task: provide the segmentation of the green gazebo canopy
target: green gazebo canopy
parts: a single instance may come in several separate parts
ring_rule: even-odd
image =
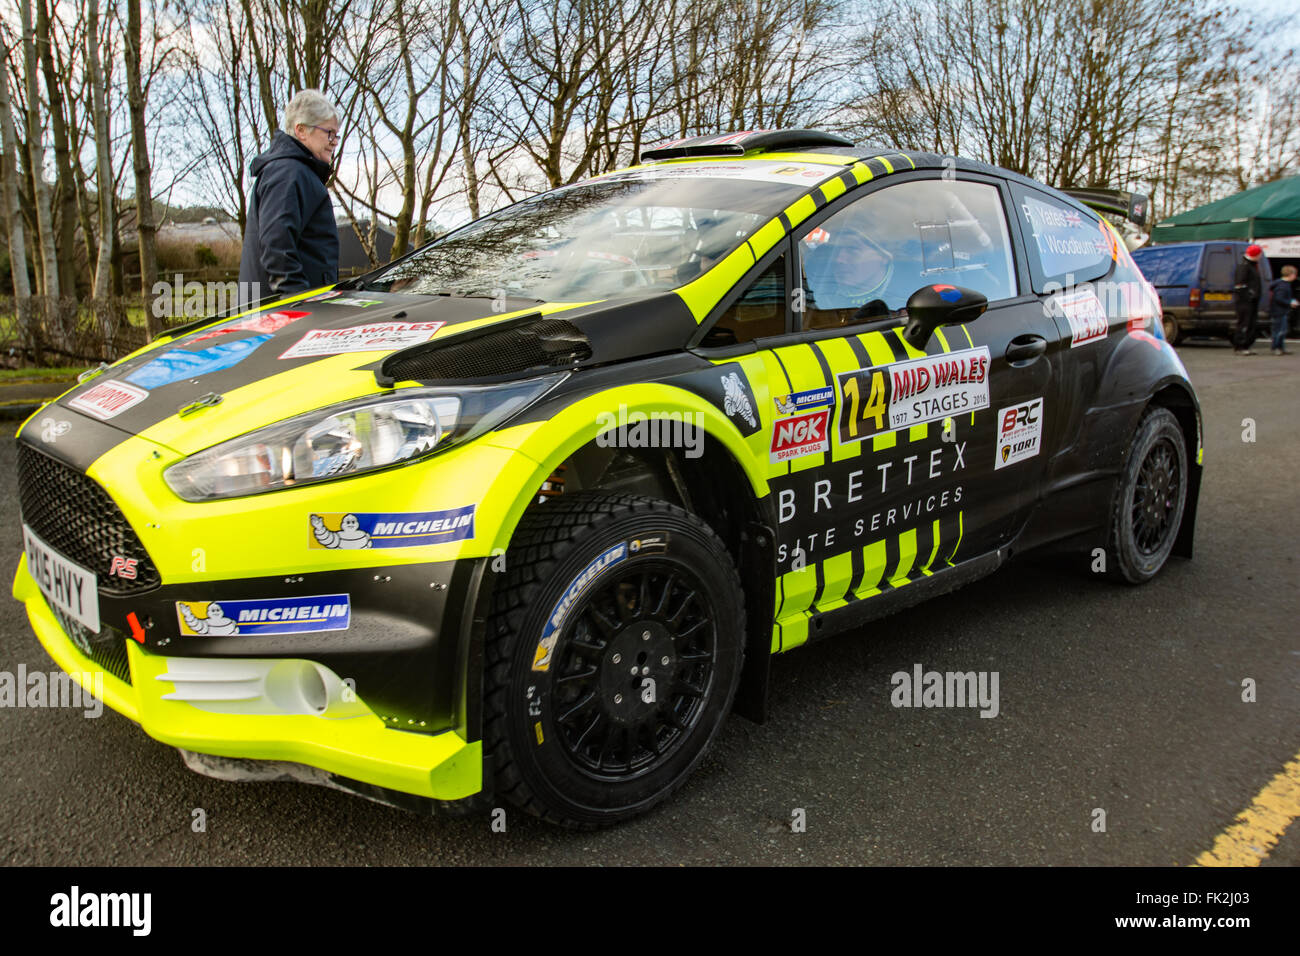
[[[1300,235],[1300,176],[1293,176],[1247,190],[1163,220],[1152,229],[1151,238],[1156,243],[1196,240],[1235,239],[1245,240]]]

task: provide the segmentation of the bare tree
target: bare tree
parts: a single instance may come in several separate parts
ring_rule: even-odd
[[[113,246],[116,238],[111,197],[114,189],[113,172],[110,154],[111,130],[100,57],[99,9],[97,0],[88,0],[87,29],[85,39],[85,53],[89,83],[91,89],[96,151],[96,185],[98,196],[99,249],[94,272],[94,299],[101,300],[108,298],[110,291]],[[112,329],[105,329],[106,342],[111,336]]]
[[[37,239],[42,267],[40,293],[46,296],[58,296],[60,288],[57,257],[49,190],[44,178],[43,124],[40,113],[41,101],[38,88],[37,59],[32,14],[31,0],[20,0],[23,37],[22,41],[27,105],[27,171],[30,179],[37,226]]]

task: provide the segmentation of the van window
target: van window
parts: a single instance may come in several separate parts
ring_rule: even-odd
[[[1232,252],[1225,250],[1213,250],[1208,252],[1205,271],[1205,287],[1222,289],[1233,287],[1235,279],[1235,270],[1236,260]]]
[[[1203,247],[1199,245],[1191,246],[1155,246],[1138,249],[1132,253],[1133,258],[1147,280],[1156,286],[1191,285],[1196,283],[1196,271]]]

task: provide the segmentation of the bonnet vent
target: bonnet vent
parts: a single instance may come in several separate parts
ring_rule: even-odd
[[[456,381],[501,379],[525,372],[570,368],[589,359],[592,353],[589,341],[579,328],[567,321],[529,316],[506,326],[493,326],[418,345],[395,353],[384,360],[376,372],[376,378],[382,387],[391,387],[396,381]]]

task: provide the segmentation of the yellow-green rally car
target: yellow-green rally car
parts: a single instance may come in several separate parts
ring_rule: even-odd
[[[362,278],[169,333],[40,409],[17,436],[25,553],[13,587],[49,655],[74,676],[102,672],[105,701],[202,772],[230,779],[300,778],[416,809],[466,810],[508,801],[556,823],[586,827],[625,819],[662,801],[689,776],[731,710],[764,719],[770,657],[990,574],[1015,554],[1050,546],[1100,554],[1111,576],[1142,583],[1175,554],[1190,556],[1201,467],[1200,406],[1180,360],[1161,336],[1157,302],[1110,223],[1070,197],[1021,176],[978,163],[910,151],[879,155],[826,132],[787,130],[699,137],[647,151],[638,166],[545,193],[478,220]]]

